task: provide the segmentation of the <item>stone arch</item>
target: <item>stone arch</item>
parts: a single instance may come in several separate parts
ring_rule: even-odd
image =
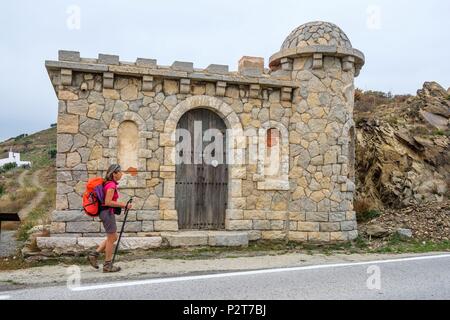
[[[139,150],[138,142],[139,132],[138,125],[133,121],[127,120],[120,123],[118,130],[117,146],[118,152],[118,163],[125,169],[132,167],[137,169],[138,165],[138,148]]]
[[[286,127],[281,123],[276,121],[270,120],[261,125],[259,136],[258,157],[257,166],[258,172],[255,178],[258,182],[258,189],[263,190],[289,190],[289,133]],[[266,178],[264,172],[265,168],[264,163],[264,159],[266,154],[267,136],[267,131],[270,129],[277,129],[280,134],[280,152],[281,150],[280,168],[278,176],[269,178]]]
[[[188,98],[177,105],[170,113],[165,123],[164,132],[160,134],[160,144],[164,149],[164,164],[160,171],[175,172],[175,159],[176,131],[177,125],[182,116],[188,111],[201,108],[211,110],[221,117],[225,123],[230,140],[234,140],[238,143],[230,148],[232,153],[246,148],[242,126],[239,118],[230,105],[217,98],[204,95],[200,95]],[[246,168],[244,164],[239,162],[239,163],[228,164],[229,171],[228,198],[228,204],[226,216],[226,226],[228,226],[228,222],[231,218],[232,210],[237,209],[242,197],[242,180],[246,175]],[[163,200],[166,204],[166,207],[175,209],[175,195],[174,191],[175,181],[175,175],[168,175],[164,180]]]
[[[122,122],[127,121],[132,121],[136,123],[139,129],[139,131],[147,131],[147,127],[146,123],[140,115],[134,112],[127,111],[117,114],[116,113],[113,117],[118,127]],[[113,122],[111,122],[111,126],[115,126]],[[112,129],[112,127],[109,128]]]
[[[227,129],[240,130],[242,131],[242,126],[239,118],[231,107],[220,99],[210,96],[201,95],[197,96],[190,97],[185,100],[177,105],[171,112],[165,124],[164,133],[169,134],[173,133],[176,128],[178,122],[184,113],[188,112],[187,111],[199,108],[203,108],[211,110],[218,114],[224,121],[227,127]]]

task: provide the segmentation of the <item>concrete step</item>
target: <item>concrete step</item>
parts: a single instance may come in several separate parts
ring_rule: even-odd
[[[81,252],[94,249],[103,241],[105,240],[105,237],[101,238],[87,237],[39,237],[36,239],[38,248],[42,250],[61,252]],[[162,237],[122,237],[120,244],[120,250],[127,251],[140,249],[145,250],[157,248],[161,247],[162,241]]]
[[[213,231],[179,231],[177,232],[167,232],[161,233],[161,237],[168,242],[170,247],[188,247],[201,246],[224,247],[233,247],[248,246],[249,241],[248,232]]]
[[[235,247],[248,246],[249,240],[249,236],[247,232],[211,231],[180,231],[178,232],[167,232],[161,233],[161,236],[145,237],[122,237],[120,245],[120,249],[124,251],[136,250],[140,249],[145,250],[160,248],[163,244],[163,239],[171,247],[191,247],[200,246],[223,247]],[[104,237],[65,237],[59,236],[57,237],[39,237],[36,239],[38,249],[45,251],[50,251],[57,254],[72,253],[79,253],[94,249],[106,238]]]

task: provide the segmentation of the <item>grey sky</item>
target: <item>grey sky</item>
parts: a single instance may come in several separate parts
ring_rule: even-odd
[[[363,51],[367,61],[355,85],[363,89],[390,91],[394,93],[415,93],[425,81],[435,80],[447,88],[450,84],[450,36],[449,1],[441,0],[413,1],[409,0],[342,0],[300,1],[290,0],[264,1],[260,0],[196,1],[169,0],[163,1],[116,0],[94,1],[75,0],[67,1],[3,1],[0,7],[0,75],[0,141],[24,133],[32,133],[46,128],[57,119],[57,100],[45,70],[44,60],[57,60],[57,50],[64,49],[80,51],[82,57],[96,58],[99,53],[118,54],[123,61],[134,61],[138,57],[156,58],[159,64],[169,65],[176,60],[194,62],[195,67],[205,67],[211,63],[228,64],[231,70],[237,70],[237,61],[244,55],[264,56],[267,65],[268,58],[279,50],[284,39],[296,27],[304,23],[315,20],[329,21],[337,24],[347,33],[354,47]],[[66,25],[70,14],[67,10],[74,5],[80,9],[81,24],[79,29],[71,29]],[[381,13],[378,20],[377,9]]]

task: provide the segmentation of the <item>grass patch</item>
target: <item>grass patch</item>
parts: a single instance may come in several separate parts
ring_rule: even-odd
[[[357,213],[357,220],[360,224],[362,221],[362,223],[370,221],[381,216],[381,212],[377,210],[368,210],[370,211],[361,212]]]
[[[433,135],[436,136],[445,136],[445,131],[441,130],[437,130],[433,132]]]
[[[17,213],[23,208],[36,196],[37,192],[36,188],[24,188],[26,189],[21,189],[3,196],[0,203],[0,212],[9,213]]]
[[[56,190],[54,187],[48,189],[44,198],[40,204],[33,210],[29,214],[25,220],[22,223],[18,230],[17,236],[19,240],[24,241],[28,240],[28,233],[30,229],[37,225],[45,225],[50,223],[50,212],[54,206],[56,194]]]
[[[388,253],[393,254],[416,253],[444,252],[450,251],[450,241],[435,242],[433,241],[423,241],[415,239],[409,239],[405,240],[398,235],[392,235],[386,245],[370,251],[370,253]]]
[[[56,259],[51,259],[43,261],[28,261],[21,258],[20,258],[18,254],[16,259],[9,258],[3,259],[0,260],[0,271],[11,271],[15,270],[32,268],[46,266],[51,266],[58,265],[62,262],[61,261]]]
[[[373,200],[369,198],[359,198],[361,199],[356,199],[354,202],[354,209],[356,213],[356,216],[358,223],[362,223],[367,222],[381,216],[381,213],[376,207]]]

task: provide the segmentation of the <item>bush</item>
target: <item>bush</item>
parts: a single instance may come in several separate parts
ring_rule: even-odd
[[[52,149],[48,151],[48,153],[51,159],[55,159],[57,154],[57,150],[56,149]]]
[[[357,218],[358,222],[367,222],[379,217],[380,215],[381,217],[381,212],[380,212],[377,210],[370,210],[365,212],[357,214]]]
[[[359,199],[355,200],[354,205],[354,209],[356,213],[358,223],[359,222],[366,222],[376,218],[380,216],[381,212],[376,209],[375,206],[371,200],[367,198],[362,198],[364,199]]]
[[[17,167],[17,164],[15,163],[8,163],[4,165],[3,166],[2,168],[5,172],[11,170]]]
[[[0,196],[4,194],[5,191],[5,187],[4,186],[0,184]]]
[[[394,95],[390,92],[386,93],[378,91],[363,91],[360,89],[356,89],[354,99],[355,97],[355,111],[365,112],[369,111],[373,111],[377,106],[382,105],[393,103],[401,103],[405,101],[412,96],[408,95]]]
[[[22,139],[28,136],[28,134],[22,134],[14,138],[15,141]]]
[[[373,209],[373,203],[367,198],[361,198],[359,199],[355,199],[354,204],[354,209],[357,213],[361,213],[366,212],[372,209]]]

